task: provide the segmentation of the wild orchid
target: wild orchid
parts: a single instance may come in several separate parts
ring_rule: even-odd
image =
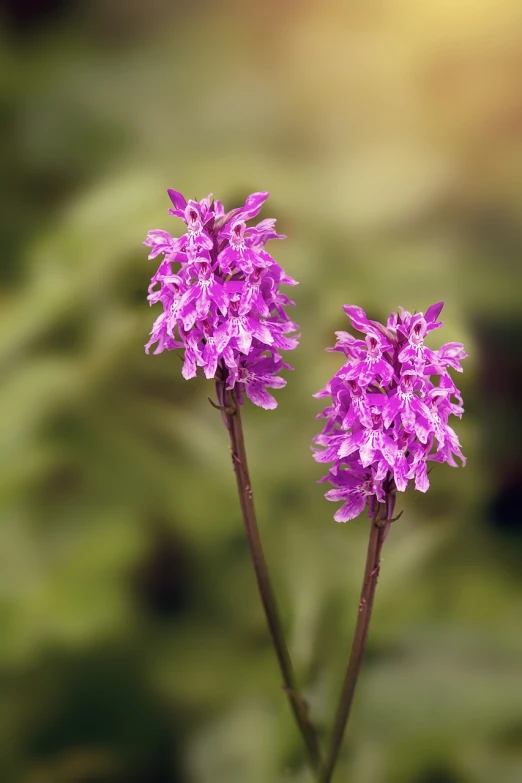
[[[269,631],[280,668],[285,690],[314,769],[320,762],[315,731],[309,719],[307,705],[299,693],[264,555],[256,517],[240,412],[245,396],[257,406],[268,410],[277,407],[277,401],[269,390],[282,388],[287,384],[280,371],[292,369],[279,352],[297,347],[297,326],[287,315],[285,308],[294,304],[281,289],[281,285],[295,286],[297,282],[286,273],[264,246],[269,240],[285,238],[276,232],[274,219],[265,219],[253,226],[247,223],[258,216],[269,194],[257,191],[247,198],[244,205],[226,213],[221,202],[210,195],[200,201],[188,200],[178,191],[168,190],[173,206],[168,212],[184,222],[186,231],[177,239],[163,229],[150,230],[144,244],[150,248],[149,260],[162,255],[159,267],[151,280],[148,298],[150,305],[160,303],[163,309],[153,325],[146,352],[156,345],[153,354],[179,349],[183,352],[182,376],[188,380],[200,373],[215,381],[218,401],[212,405],[219,408],[228,431],[242,514],[253,565]]]
[[[332,400],[318,417],[325,420],[323,430],[314,440],[314,457],[320,463],[332,463],[327,475],[320,480],[333,486],[326,494],[327,500],[343,503],[333,516],[337,522],[352,520],[367,509],[371,522],[366,564],[354,637],[328,752],[319,779],[321,783],[330,783],[337,761],[357,682],[368,632],[379,571],[381,550],[392,521],[397,494],[413,486],[422,493],[429,489],[428,462],[437,462],[457,466],[456,458],[465,464],[458,437],[448,421],[452,415],[460,419],[463,413],[462,397],[448,370],[462,371],[461,361],[467,357],[462,343],[451,342],[434,351],[425,344],[425,336],[443,325],[439,318],[444,303],[440,302],[429,307],[425,313],[412,314],[403,309],[391,314],[385,325],[369,319],[362,308],[352,305],[343,307],[353,328],[363,335],[364,340],[344,331],[337,332],[337,342],[333,350],[345,355],[345,363],[316,397]]]

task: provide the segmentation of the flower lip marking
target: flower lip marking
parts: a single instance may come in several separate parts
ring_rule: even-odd
[[[253,271],[248,278],[248,283],[252,286],[259,286],[264,269],[260,267],[255,267]]]
[[[381,427],[382,423],[382,410],[375,406],[372,406],[371,411],[373,429],[376,430]]]
[[[349,388],[351,394],[356,397],[362,397],[364,393],[363,388],[359,385],[357,381],[353,379],[347,381]]]
[[[211,282],[213,275],[211,270],[210,265],[207,260],[199,260],[194,263],[197,264],[198,276],[201,282]]]
[[[397,390],[397,394],[403,399],[412,399],[414,390],[413,387],[413,380],[416,376],[414,372],[406,371],[402,376],[399,389]]]
[[[424,318],[420,317],[417,321],[413,327],[410,337],[411,343],[416,346],[422,346],[424,342],[424,337],[426,333],[427,328],[427,324]]]
[[[229,306],[230,310],[231,317],[235,319],[239,317],[240,298],[236,293],[230,300]]]
[[[243,250],[245,247],[245,242],[244,238],[246,227],[245,221],[238,220],[233,223],[231,233],[230,239],[230,243],[238,250]]]
[[[192,239],[201,233],[203,229],[203,226],[199,215],[195,208],[189,204],[185,209],[185,217],[189,233]]]
[[[376,336],[372,335],[367,335],[366,339],[366,343],[368,347],[367,354],[367,361],[372,363],[377,361],[381,358],[382,354],[381,345]]]

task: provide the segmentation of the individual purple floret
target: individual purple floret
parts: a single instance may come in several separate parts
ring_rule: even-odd
[[[258,215],[269,194],[262,192],[250,195],[243,206],[225,214],[222,204],[211,195],[199,202],[185,199],[178,191],[168,190],[173,206],[168,212],[184,221],[187,231],[178,239],[163,230],[150,230],[144,244],[152,248],[148,258],[164,255],[159,267],[151,280],[148,299],[151,305],[160,302],[164,309],[153,325],[150,339],[145,348],[147,353],[156,343],[155,353],[180,348],[184,350],[183,376],[187,379],[194,377],[200,367],[206,378],[218,378],[227,383],[227,389],[235,389],[238,401],[242,405],[244,391],[253,403],[266,409],[277,407],[276,399],[266,390],[282,388],[287,382],[278,375],[282,369],[292,369],[281,357],[279,350],[291,350],[297,346],[297,325],[287,317],[285,307],[294,304],[279,288],[281,284],[296,285],[265,249],[267,240],[285,238],[275,232],[275,219],[266,219],[251,227],[247,223]]]
[[[371,517],[377,504],[398,491],[405,491],[410,481],[423,493],[429,488],[427,461],[445,462],[456,468],[455,455],[465,465],[458,438],[448,421],[451,414],[461,417],[463,412],[461,396],[448,372],[449,367],[462,373],[461,361],[467,356],[461,343],[448,343],[433,351],[424,344],[425,335],[443,325],[438,319],[443,306],[441,302],[431,306],[426,312],[412,315],[403,309],[391,315],[386,326],[368,319],[361,307],[347,305],[343,308],[355,329],[365,336],[360,340],[346,332],[337,332],[337,343],[331,350],[343,353],[348,360],[326,386],[314,396],[320,398],[331,397],[332,402],[317,418],[327,419],[322,432],[315,439],[314,458],[321,463],[334,463],[321,482],[329,482],[334,487],[326,493],[326,499],[344,502],[333,517],[337,522],[345,522],[358,516],[366,506]]]

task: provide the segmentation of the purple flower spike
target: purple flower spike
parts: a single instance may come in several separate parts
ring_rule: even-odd
[[[411,314],[401,308],[399,313],[391,314],[386,326],[368,319],[363,309],[353,305],[343,307],[354,329],[363,333],[365,339],[357,339],[348,332],[338,331],[336,346],[330,349],[344,354],[347,362],[315,397],[331,397],[332,401],[318,417],[326,420],[323,430],[314,440],[314,458],[321,463],[334,463],[324,479],[334,487],[325,494],[328,500],[344,502],[334,516],[335,521],[345,522],[356,517],[366,508],[371,517],[377,503],[397,491],[405,491],[412,481],[417,490],[426,492],[429,487],[427,461],[444,462],[457,468],[456,456],[465,464],[458,437],[448,422],[450,414],[461,418],[463,411],[461,395],[448,371],[448,367],[462,373],[461,361],[467,356],[461,343],[448,343],[433,351],[423,343],[427,334],[443,325],[438,319],[444,304],[440,302],[429,307],[425,314]]]
[[[228,389],[236,389],[238,400],[242,404],[243,390],[253,403],[266,409],[274,409],[278,404],[268,389],[280,389],[287,383],[279,374],[282,369],[293,369],[283,361],[279,351],[295,349],[297,325],[288,318],[285,307],[294,304],[280,289],[281,284],[296,285],[265,249],[267,240],[285,238],[275,231],[275,219],[264,219],[256,225],[247,225],[260,212],[269,194],[261,191],[250,195],[243,206],[226,213],[221,203],[209,196],[200,201],[188,200],[179,192],[169,189],[168,194],[173,206],[168,212],[186,223],[186,233],[176,239],[163,229],[150,231],[144,243],[151,249],[150,259],[162,254],[163,260],[151,280],[148,299],[150,304],[162,303],[163,311],[154,323],[149,341],[145,347],[147,353],[156,344],[155,354],[180,348],[184,350],[183,377],[187,379],[197,376],[198,370],[207,378],[218,378],[226,383]],[[454,363],[457,351],[443,360]]]

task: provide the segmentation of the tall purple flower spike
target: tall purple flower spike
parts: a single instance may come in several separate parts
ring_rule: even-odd
[[[393,313],[385,326],[369,319],[360,307],[347,305],[343,308],[355,329],[364,334],[364,341],[346,332],[337,332],[337,343],[331,350],[343,353],[348,360],[326,386],[314,396],[320,398],[331,397],[332,403],[317,417],[327,419],[323,431],[314,440],[314,458],[321,463],[334,463],[321,482],[329,482],[334,487],[325,494],[327,499],[344,503],[333,516],[336,521],[345,522],[356,517],[368,506],[369,517],[373,515],[377,502],[384,502],[387,494],[405,491],[411,481],[418,490],[426,492],[429,487],[427,461],[445,462],[456,468],[455,455],[465,464],[458,437],[448,422],[450,414],[461,417],[463,412],[461,395],[448,372],[449,367],[462,373],[461,361],[467,356],[461,343],[447,343],[434,352],[424,344],[425,335],[443,325],[438,319],[444,304],[440,302],[431,306],[426,312],[412,315],[401,308],[399,314]]]
[[[168,212],[184,221],[187,231],[178,239],[163,230],[150,230],[144,244],[152,248],[148,258],[164,255],[159,267],[151,282],[148,299],[151,305],[159,301],[164,309],[153,325],[150,339],[145,348],[147,353],[156,343],[155,354],[179,348],[184,350],[183,376],[187,379],[194,377],[200,367],[206,378],[225,378],[229,389],[235,389],[240,405],[243,390],[253,403],[266,409],[273,409],[278,405],[268,388],[280,389],[287,383],[279,374],[282,369],[293,369],[284,362],[279,351],[297,347],[296,324],[288,318],[284,307],[295,304],[279,289],[281,284],[296,285],[265,249],[267,240],[285,238],[274,230],[275,219],[266,219],[253,226],[246,224],[258,215],[269,194],[261,192],[250,195],[243,206],[225,214],[222,204],[211,195],[199,202],[185,199],[178,191],[168,190],[173,206]]]

